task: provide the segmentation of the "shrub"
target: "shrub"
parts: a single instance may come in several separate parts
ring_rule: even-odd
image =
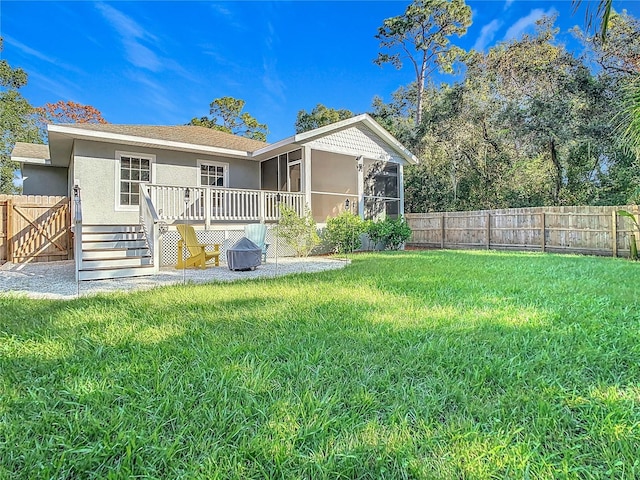
[[[325,239],[333,248],[336,253],[353,252],[361,247],[361,242],[360,235],[366,231],[366,223],[358,216],[348,212],[344,212],[335,217],[327,219],[327,223],[325,233]]]
[[[383,243],[386,249],[398,250],[411,236],[411,230],[404,218],[400,217],[393,219],[388,216],[385,220],[369,223],[366,232],[373,244]]]
[[[385,222],[388,223],[388,228],[386,231],[385,243],[387,248],[394,250],[398,250],[410,237],[412,232],[408,224],[403,217],[399,217],[395,219],[386,218]]]
[[[378,244],[383,243],[383,249],[386,244],[385,223],[382,221],[368,221],[366,231],[370,241],[370,245],[372,245],[374,250]]]
[[[314,220],[310,209],[306,209],[306,213],[303,217],[299,217],[294,209],[281,203],[280,208],[280,220],[276,230],[276,235],[284,240],[284,242],[294,250],[297,257],[308,256],[314,248],[321,242],[317,232],[317,226]]]

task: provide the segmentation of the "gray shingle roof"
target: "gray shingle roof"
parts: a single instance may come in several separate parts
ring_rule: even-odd
[[[252,152],[269,144],[267,143],[227,133],[204,127],[187,125],[177,126],[122,125],[118,124],[59,124],[62,126],[107,133],[185,143],[204,146],[223,148],[241,151]]]
[[[39,144],[35,144],[20,142],[16,142],[16,143],[12,152],[12,157],[18,158],[22,158],[39,159],[46,160],[50,159],[49,145]]]

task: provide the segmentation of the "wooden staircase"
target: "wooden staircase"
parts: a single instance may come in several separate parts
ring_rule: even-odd
[[[153,262],[153,258],[148,246],[143,227],[139,225],[98,225],[82,224],[82,256],[81,266],[78,270],[78,280],[112,279],[117,278],[150,275],[155,273]]]

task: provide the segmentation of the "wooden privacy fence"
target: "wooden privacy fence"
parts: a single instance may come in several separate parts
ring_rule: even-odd
[[[594,255],[629,256],[629,236],[635,234],[630,218],[618,216],[616,212],[621,209],[631,212],[638,218],[640,214],[639,206],[566,206],[562,207],[541,207],[477,211],[406,214],[405,218],[412,230],[412,236],[407,244],[414,247],[437,248],[477,248],[590,254]]]
[[[72,258],[72,244],[70,240],[70,222],[69,201],[68,197],[60,196],[38,196],[0,195],[0,263],[7,261],[18,263],[64,260]]]

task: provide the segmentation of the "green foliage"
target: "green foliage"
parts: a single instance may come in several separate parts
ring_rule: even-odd
[[[324,240],[331,245],[336,253],[347,253],[359,249],[362,245],[360,235],[366,232],[367,224],[360,217],[349,212],[342,212],[340,215],[327,219],[326,228],[324,234]]]
[[[411,230],[406,220],[402,217],[394,218],[388,217],[383,220],[377,221],[372,221],[367,223],[366,232],[369,238],[374,245],[383,244],[386,249],[397,250],[411,237]]]
[[[423,100],[426,79],[436,72],[453,73],[455,63],[465,56],[465,51],[449,42],[452,35],[463,36],[471,24],[471,8],[467,6],[463,0],[416,0],[406,8],[403,15],[385,19],[376,36],[382,50],[374,61],[377,65],[390,64],[399,70],[403,65],[403,61],[409,61],[414,67],[416,74],[417,95],[416,110],[416,125],[420,125],[422,116]]]
[[[351,118],[355,115],[349,110],[343,109],[337,110],[332,108],[328,108],[321,104],[317,104],[315,108],[309,113],[304,110],[298,111],[297,117],[295,125],[296,133],[301,133],[344,120]]]
[[[21,68],[13,68],[4,60],[0,60],[0,193],[16,194],[20,190],[14,184],[14,178],[18,165],[10,159],[11,153],[16,142],[42,143],[36,124],[35,110],[29,103],[17,90],[27,84],[27,74]],[[0,53],[3,45],[0,37]]]
[[[242,112],[245,104],[245,100],[237,99],[230,97],[221,97],[212,101],[210,105],[210,113],[212,117],[193,118],[189,123],[191,125],[201,126],[265,142],[267,137],[268,129],[267,125],[259,123],[253,116],[246,112]]]
[[[499,44],[486,53],[478,52],[466,57],[467,73],[461,83],[426,88],[422,123],[417,127],[408,127],[411,114],[416,109],[417,88],[412,85],[396,90],[389,105],[376,98],[374,116],[419,156],[420,164],[405,168],[405,211],[416,212],[486,209],[570,204],[611,205],[628,203],[640,186],[640,158],[619,140],[625,137],[627,146],[633,146],[632,136],[640,131],[640,122],[633,122],[640,111],[634,70],[640,71],[636,53],[640,47],[640,37],[632,34],[640,23],[626,14],[613,16],[606,48],[583,37],[589,56],[576,57],[557,41],[553,18],[544,18],[539,21],[536,33]],[[628,116],[624,122],[625,132],[616,129],[614,120],[626,109]]]
[[[0,294],[0,478],[13,480],[89,478],[304,479],[638,479],[640,344],[637,331],[640,303],[637,292],[637,265],[620,259],[504,252],[414,251],[357,255],[346,269],[260,280],[166,287],[136,293],[106,294],[59,302]]]
[[[629,236],[630,250],[630,258],[633,260],[639,260],[638,248],[636,239],[635,232],[631,232]],[[630,212],[623,210],[618,210],[617,214],[630,219],[635,228],[640,235],[640,225],[637,220],[634,214]]]
[[[286,244],[292,248],[298,257],[308,256],[311,252],[320,242],[316,223],[313,218],[311,210],[307,208],[304,217],[299,217],[294,209],[284,204],[280,204],[279,208],[280,212],[280,218],[278,226],[276,228],[276,235],[284,240]]]

